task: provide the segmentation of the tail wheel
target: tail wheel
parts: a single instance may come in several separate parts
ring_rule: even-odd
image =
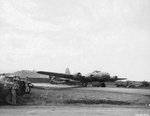
[[[106,87],[106,85],[103,81],[101,84],[101,87]]]
[[[86,82],[82,83],[83,88],[84,87],[87,87],[87,84],[89,83]]]

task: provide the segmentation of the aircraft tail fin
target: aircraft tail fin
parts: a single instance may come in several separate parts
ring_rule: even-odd
[[[65,73],[66,74],[70,75],[71,74],[69,68],[66,68]]]

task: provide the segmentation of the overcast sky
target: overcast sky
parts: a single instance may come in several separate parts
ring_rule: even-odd
[[[121,77],[126,77],[130,80],[146,80],[150,81],[150,0],[0,0],[0,68],[0,72],[11,72],[24,69],[31,70],[44,70],[56,72],[64,72],[66,67],[70,68],[71,72],[82,72],[83,74],[88,73],[94,70],[99,70],[108,72],[112,75],[117,75]]]

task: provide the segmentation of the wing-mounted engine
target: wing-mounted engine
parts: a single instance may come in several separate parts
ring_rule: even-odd
[[[82,76],[82,75],[79,71],[78,73],[76,73],[72,76],[76,79],[83,77]]]

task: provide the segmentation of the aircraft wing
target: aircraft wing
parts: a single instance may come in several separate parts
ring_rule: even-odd
[[[117,80],[126,80],[128,78],[117,78]]]
[[[46,75],[59,77],[62,78],[71,79],[76,80],[73,75],[69,74],[57,73],[53,72],[39,71],[37,73]]]
[[[126,80],[128,78],[123,78],[114,77],[110,78],[110,81],[115,81],[122,80]]]

